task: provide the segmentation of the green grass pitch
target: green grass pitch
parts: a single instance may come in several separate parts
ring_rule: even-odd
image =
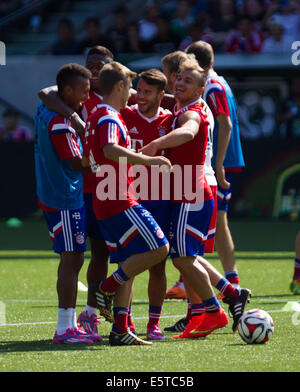
[[[0,368],[0,372],[200,372],[299,372],[300,336],[300,314],[280,311],[288,301],[300,301],[300,296],[291,295],[289,288],[293,270],[294,244],[296,233],[300,227],[299,222],[232,221],[230,225],[236,246],[236,257],[242,285],[251,289],[253,293],[252,301],[248,308],[260,308],[270,312],[275,324],[275,330],[272,339],[264,345],[247,345],[243,343],[238,334],[231,331],[231,322],[227,327],[215,332],[204,339],[186,340],[172,340],[172,333],[167,333],[167,341],[154,343],[148,347],[110,347],[107,342],[111,324],[102,321],[100,330],[105,342],[89,346],[52,345],[52,339],[56,325],[57,311],[56,278],[58,259],[51,249],[45,222],[38,218],[23,221],[23,227],[16,229],[8,228],[4,221],[0,221]],[[148,273],[146,272],[135,278],[133,312],[137,331],[141,337],[145,337],[148,310],[147,287]],[[172,324],[186,313],[186,301],[165,301],[162,318],[160,324],[162,328]],[[167,266],[168,287],[176,281],[178,274],[169,259]],[[78,291],[77,315],[85,307],[86,293]],[[89,252],[80,275],[79,280],[86,285],[85,275],[88,263]],[[216,253],[207,257],[220,271],[222,270]]]

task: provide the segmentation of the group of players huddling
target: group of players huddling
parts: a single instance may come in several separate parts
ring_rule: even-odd
[[[41,100],[35,118],[35,157],[38,201],[46,219],[54,251],[60,255],[57,283],[58,303],[58,319],[53,343],[92,344],[103,340],[98,331],[99,323],[98,313],[113,324],[109,340],[110,345],[150,345],[151,341],[167,339],[158,326],[166,293],[165,265],[167,257],[171,258],[183,281],[188,300],[187,316],[165,330],[181,332],[175,338],[197,338],[204,337],[228,324],[228,316],[221,306],[220,300],[229,305],[229,311],[233,318],[233,332],[237,329],[238,322],[251,296],[251,290],[240,287],[226,213],[231,194],[233,174],[244,166],[239,134],[234,97],[226,81],[213,71],[213,52],[210,45],[200,40],[192,44],[185,52],[177,51],[162,58],[163,73],[157,69],[147,70],[138,75],[116,61],[109,49],[99,46],[91,48],[87,55],[85,67],[77,64],[66,64],[57,72],[56,85],[40,91]],[[131,314],[134,277],[149,269],[148,295],[149,299],[149,317],[145,340],[138,337]],[[87,236],[90,241],[91,257],[87,271],[88,293],[85,310],[77,317],[76,310],[78,275],[83,264]],[[217,248],[225,273],[224,278],[203,256],[214,251],[215,235]],[[137,186],[137,173],[146,174],[147,181]],[[108,261],[117,264],[115,272],[108,277]],[[132,82],[138,76],[136,91],[132,87]],[[177,182],[177,172],[181,173],[181,187]],[[213,286],[220,292],[216,297]],[[163,182],[167,174],[170,182]]]

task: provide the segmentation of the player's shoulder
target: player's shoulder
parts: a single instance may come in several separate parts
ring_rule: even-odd
[[[161,107],[159,109],[158,115],[159,113],[159,116],[168,118],[173,116],[172,112],[168,109]]]
[[[70,132],[74,134],[76,133],[74,129],[73,129],[69,120],[59,114],[53,113],[53,115],[49,122],[48,127],[49,132],[53,134],[60,133]]]
[[[136,104],[128,106],[124,107],[126,108],[121,109],[121,115],[127,118],[129,118],[138,114],[138,105]]]
[[[222,79],[220,77],[216,76],[212,76],[207,79],[206,85],[205,87],[205,91],[217,91],[224,92],[225,90],[224,83]]]

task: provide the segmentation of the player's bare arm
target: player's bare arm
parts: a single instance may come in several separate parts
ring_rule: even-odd
[[[133,151],[125,148],[116,144],[111,143],[104,146],[103,148],[103,152],[106,158],[118,162],[120,158],[126,158],[128,164],[139,164],[149,166],[157,165],[160,166],[166,165],[171,169],[171,164],[169,160],[162,156],[152,157],[145,155],[141,153],[136,153]]]
[[[169,148],[177,147],[190,141],[195,137],[199,130],[200,120],[200,116],[196,113],[191,111],[187,111],[180,116],[178,122],[179,127],[175,129],[166,135],[157,139],[156,139],[141,149],[142,153],[147,155],[154,156],[157,152],[157,151]]]
[[[85,123],[80,117],[75,110],[65,104],[58,94],[58,90],[56,85],[47,87],[39,91],[38,95],[42,102],[51,110],[61,115],[71,121],[72,126],[78,134],[84,133]]]
[[[226,180],[225,177],[225,170],[223,164],[230,139],[232,126],[231,120],[229,116],[223,114],[219,114],[216,118],[219,126],[218,131],[218,145],[216,157],[216,175],[218,183],[222,188],[227,189],[231,186]]]

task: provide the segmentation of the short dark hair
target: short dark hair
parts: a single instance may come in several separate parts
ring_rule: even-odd
[[[89,55],[97,54],[111,59],[112,61],[114,58],[114,56],[112,52],[107,48],[103,46],[97,45],[90,48],[87,54],[87,57],[91,56]]]
[[[115,84],[122,80],[126,84],[131,80],[135,78],[137,74],[129,69],[125,66],[115,61],[104,65],[99,73],[99,92],[102,96],[106,95],[110,95],[114,88]]]
[[[150,85],[158,86],[157,87],[159,92],[165,90],[167,86],[167,78],[160,70],[152,68],[154,69],[147,70],[139,74],[139,77],[144,80],[144,81]]]
[[[213,58],[214,54],[212,46],[208,43],[200,40],[192,43],[185,49],[186,53],[190,54],[194,54],[200,66],[201,67],[207,70],[208,69],[212,66],[213,62]]]
[[[58,88],[58,92],[61,96],[61,94],[66,86],[69,86],[73,87],[76,79],[77,77],[81,77],[85,78],[90,79],[92,76],[90,71],[84,67],[78,64],[74,63],[70,63],[62,66],[59,70],[56,77],[56,83]]]

